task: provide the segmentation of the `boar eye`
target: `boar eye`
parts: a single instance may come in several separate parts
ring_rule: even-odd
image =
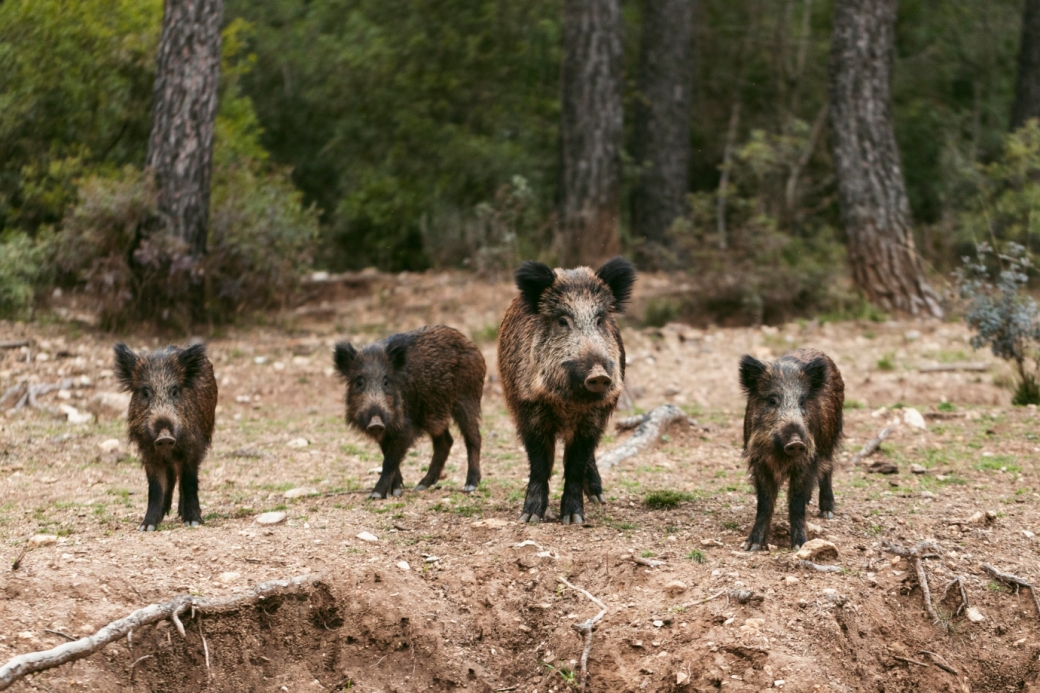
[[[384,376],[383,379],[383,387],[388,387],[389,385],[389,380],[388,376]]]
[[[595,323],[597,327],[602,327],[605,321],[605,317],[601,314],[596,316]]]
[[[780,402],[779,398],[775,395],[770,395],[767,399],[768,404],[773,407],[779,406]]]
[[[559,326],[566,328],[569,327],[569,322],[567,317],[565,316],[561,316],[558,318],[558,322]]]
[[[152,396],[152,391],[150,387],[146,386],[140,389],[139,393],[142,398],[146,400],[150,399]]]
[[[354,383],[355,387],[359,388],[363,388],[365,384],[365,380],[364,377],[363,377],[358,376],[354,381]]]
[[[180,387],[176,385],[175,385],[171,387],[169,391],[171,396],[175,397],[179,396],[180,392]]]

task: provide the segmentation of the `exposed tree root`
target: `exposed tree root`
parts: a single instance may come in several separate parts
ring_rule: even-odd
[[[45,651],[32,652],[14,657],[0,668],[0,691],[4,690],[23,677],[89,656],[103,649],[106,645],[127,635],[134,629],[167,619],[173,620],[180,633],[185,634],[178,615],[190,608],[201,613],[217,613],[232,610],[274,595],[296,592],[318,580],[316,575],[304,575],[285,580],[274,580],[261,583],[251,590],[226,597],[209,599],[188,595],[181,595],[167,602],[149,605],[107,625],[94,634]]]
[[[37,398],[58,390],[68,390],[90,386],[81,378],[65,378],[57,383],[50,383],[30,384],[24,381],[7,389],[0,398],[0,409],[5,408],[8,400],[14,400],[14,404],[10,409],[14,411],[27,407],[42,409],[54,413],[58,411],[45,407],[38,402]]]
[[[935,666],[953,675],[958,676],[958,671],[945,662],[945,660],[939,655],[933,652],[925,650],[921,650],[918,654],[923,654],[929,656]]]
[[[675,405],[667,404],[658,407],[649,412],[638,425],[634,434],[629,438],[605,453],[597,459],[597,465],[600,470],[606,470],[627,459],[634,456],[654,441],[659,438],[665,428],[674,421],[687,420],[687,415]],[[631,423],[631,419],[624,419],[624,423]]]
[[[1019,588],[1024,587],[1029,589],[1037,608],[1038,614],[1040,616],[1040,600],[1037,595],[1036,589],[1033,584],[1022,578],[1006,573],[1001,572],[994,567],[988,564],[983,564],[982,569],[998,580],[1014,586],[1017,592]]]
[[[842,573],[843,569],[839,566],[818,564],[814,562],[806,560],[799,560],[796,564],[800,567],[810,568],[817,571],[823,572]]]
[[[562,577],[558,576],[557,581],[569,588],[579,592],[600,607],[600,612],[582,623],[571,624],[571,627],[578,632],[583,634],[584,642],[583,652],[580,661],[580,690],[585,691],[588,672],[588,660],[591,648],[593,627],[607,612],[607,608],[604,603],[585,590],[575,586]]]
[[[938,546],[934,542],[926,541],[919,542],[912,550],[886,541],[882,543],[885,551],[907,558],[914,564],[919,585],[922,590],[925,607],[928,614],[932,621],[946,629],[946,622],[939,617],[934,607],[925,569],[923,559],[929,557],[937,557]]]

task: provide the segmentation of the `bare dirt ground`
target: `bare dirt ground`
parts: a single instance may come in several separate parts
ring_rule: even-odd
[[[641,412],[670,401],[684,407],[697,424],[676,427],[654,448],[603,473],[608,504],[589,507],[586,527],[517,524],[528,470],[494,376],[489,377],[484,400],[484,482],[476,494],[462,495],[465,451],[458,439],[440,487],[387,501],[365,500],[380,461],[377,447],[343,425],[343,387],[331,370],[331,345],[342,337],[363,343],[426,323],[448,323],[475,337],[495,374],[494,329],[512,293],[509,283],[433,274],[376,278],[322,292],[303,308],[259,326],[224,331],[208,339],[221,391],[216,434],[200,480],[205,525],[189,530],[170,517],[155,534],[137,532],[146,501],[144,474],[127,443],[111,368],[111,344],[119,338],[140,349],[164,343],[153,336],[101,334],[70,318],[27,325],[0,322],[0,341],[32,339],[31,346],[0,351],[0,394],[23,381],[72,385],[0,420],[0,664],[17,654],[58,645],[150,603],[187,592],[216,597],[274,578],[316,573],[321,586],[307,597],[276,599],[254,609],[185,621],[186,637],[164,621],[91,657],[17,683],[11,690],[421,691],[426,690],[561,692],[572,687],[583,643],[571,626],[596,613],[596,606],[556,581],[559,575],[602,599],[609,609],[593,635],[588,691],[910,690],[1015,691],[1031,687],[1040,671],[1040,618],[1027,589],[1016,595],[983,573],[981,563],[1040,582],[1040,447],[1036,408],[1011,408],[1007,367],[971,350],[961,323],[794,323],[777,328],[718,329],[625,327],[629,391]],[[836,544],[840,573],[801,568],[789,549],[785,513],[778,512],[768,555],[740,551],[756,510],[740,457],[742,405],[735,369],[742,352],[770,358],[798,345],[813,345],[832,355],[846,379],[846,446],[835,479],[838,515],[810,532]],[[894,417],[901,417],[910,406],[924,414],[926,431],[902,424],[872,459],[896,464],[898,474],[877,475],[847,459]],[[941,547],[925,564],[941,623],[927,617],[913,566],[882,550],[883,540],[909,547],[927,538]],[[417,482],[432,452],[428,440],[412,451],[403,470],[407,485]],[[650,296],[669,291],[669,278],[646,276],[637,284],[636,318]],[[959,611],[959,591],[943,588],[961,575],[976,621]],[[920,371],[965,361],[988,363],[986,371]],[[672,507],[656,508],[646,502],[661,490],[682,492]],[[288,519],[270,527],[254,522],[259,513],[281,510]],[[719,591],[750,590],[762,598],[742,604]],[[69,408],[98,415],[87,423],[69,423]],[[83,312],[70,301],[61,312],[73,318]],[[601,450],[628,434],[611,431]],[[19,569],[9,566],[26,547]],[[551,484],[558,499],[560,469]]]

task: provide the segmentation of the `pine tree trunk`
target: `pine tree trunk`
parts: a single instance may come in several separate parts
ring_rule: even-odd
[[[1011,130],[1019,129],[1030,118],[1040,118],[1040,0],[1025,0],[1023,13],[1021,41],[1018,59],[1018,69],[1014,104],[1012,109]]]
[[[943,313],[937,296],[927,282],[912,238],[909,205],[892,122],[890,85],[897,0],[841,0],[835,4],[830,73],[832,148],[837,177],[841,217],[848,241],[848,256],[854,281],[869,300],[889,310],[940,317]]]
[[[667,246],[667,232],[673,222],[685,213],[691,151],[690,137],[693,75],[694,71],[694,26],[695,0],[647,0],[644,4],[643,31],[638,78],[638,94],[635,105],[634,158],[644,169],[633,191],[632,208],[633,234],[651,243]]]
[[[619,0],[565,0],[563,50],[561,78],[561,163],[559,185],[557,248],[560,263],[565,266],[594,265],[620,251],[620,197],[622,122],[622,20]]]
[[[223,0],[165,0],[162,30],[157,59],[156,77],[153,90],[152,122],[145,165],[154,177],[163,244],[152,242],[152,256],[168,255],[163,260],[187,272],[189,296],[169,296],[173,301],[188,300],[196,320],[202,307],[201,261],[206,251],[214,129],[219,89]]]

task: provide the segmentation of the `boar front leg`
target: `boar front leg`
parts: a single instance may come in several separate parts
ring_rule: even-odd
[[[816,479],[809,474],[791,475],[788,493],[789,507],[789,518],[792,550],[800,548],[807,540],[805,513],[806,507],[811,498]]]
[[[757,498],[756,519],[752,530],[743,547],[748,551],[756,551],[768,549],[768,537],[778,491],[778,485],[771,470],[765,469],[759,469],[754,471],[753,475]]]
[[[148,502],[145,516],[140,526],[140,531],[155,531],[164,516],[164,499],[169,495],[166,487],[169,483],[167,471],[163,466],[150,465],[146,463],[145,469],[148,482]],[[169,493],[173,493],[171,488]]]
[[[584,524],[583,492],[588,480],[588,468],[595,465],[594,458],[595,447],[598,441],[598,436],[584,436],[579,434],[566,446],[564,454],[564,477],[565,483],[561,500],[561,522],[565,524]],[[599,481],[597,469],[596,477],[597,485]]]
[[[549,494],[549,478],[551,474],[555,450],[555,443],[554,436],[542,432],[522,434],[522,438],[529,460],[530,472],[524,507],[520,518],[520,522],[539,522],[543,519],[548,506]]]
[[[832,472],[829,471],[820,477],[819,486],[819,516],[826,519],[834,519],[835,502],[832,484]]]
[[[196,527],[202,523],[202,517],[198,493],[198,475],[197,468],[192,465],[186,465],[181,472],[178,508],[178,513],[185,524],[190,527]]]
[[[406,453],[409,445],[398,439],[382,443],[382,449],[384,457],[381,473],[373,491],[369,496],[370,499],[385,499],[388,495],[400,495],[402,477],[400,471],[400,464]]]

